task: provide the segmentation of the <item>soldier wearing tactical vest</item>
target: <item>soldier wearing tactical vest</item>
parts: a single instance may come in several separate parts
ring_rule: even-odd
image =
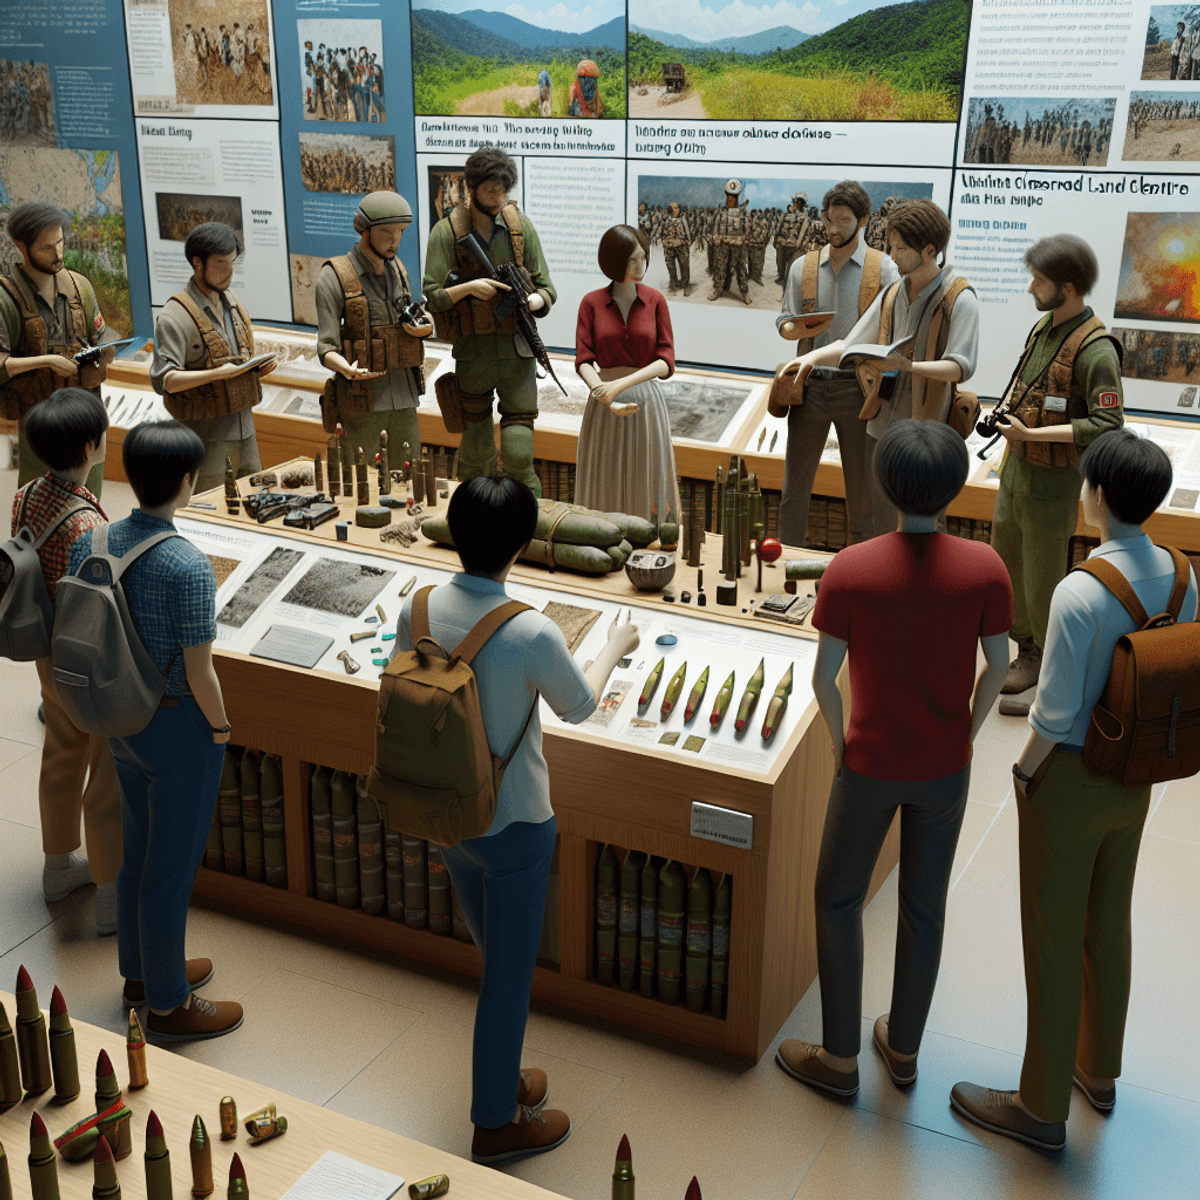
[[[276,368],[275,358],[253,366],[254,340],[250,317],[231,289],[235,264],[240,252],[236,231],[223,223],[208,222],[191,229],[183,250],[194,271],[184,290],[170,297],[155,322],[155,350],[150,373],[152,387],[163,396],[168,413],[194,430],[205,444],[205,456],[194,491],[200,492],[217,487],[224,481],[226,458],[231,461],[237,478],[262,470],[251,409],[262,399],[261,377]]]
[[[413,221],[409,203],[394,192],[376,191],[363,197],[354,216],[354,228],[361,238],[348,255],[328,260],[316,280],[319,360],[335,374],[326,384],[321,403],[324,428],[331,434],[340,420],[345,431],[345,449],[352,454],[359,446],[373,462],[381,431],[389,432],[390,462],[399,468],[404,444],[408,443],[410,463],[420,458],[420,436],[417,408],[423,387],[424,338],[434,331],[430,323],[406,324],[402,317],[413,299],[406,271],[396,254],[405,228]]]
[[[96,365],[79,367],[72,359],[75,354],[104,340],[107,329],[90,282],[82,275],[64,268],[64,229],[70,217],[54,205],[42,202],[23,202],[9,212],[4,228],[23,256],[23,262],[14,266],[9,277],[0,277],[0,418],[19,421],[19,487],[49,470],[33,452],[24,436],[24,417],[31,407],[62,386],[79,385],[100,396],[100,385],[116,352],[106,349]],[[97,497],[102,492],[103,464],[95,466],[86,480],[86,488]]]
[[[1053,590],[1066,573],[1069,540],[1076,528],[1081,481],[1076,468],[1080,450],[1101,434],[1124,425],[1120,345],[1084,300],[1098,279],[1098,263],[1090,245],[1074,235],[1062,234],[1037,240],[1025,253],[1024,262],[1033,277],[1028,289],[1043,316],[1030,333],[1005,397],[1013,413],[999,428],[1007,442],[993,518],[992,543],[1010,571],[1014,595],[1014,620],[1011,636],[1019,648],[1001,691],[1011,697],[1028,690],[1038,682]],[[1031,706],[1027,700],[1003,699],[1000,711],[1006,715],[1025,715]]]
[[[829,244],[794,261],[787,277],[777,329],[784,338],[798,341],[802,355],[842,340],[883,289],[900,279],[892,259],[865,244],[863,230],[872,210],[869,194],[855,181],[841,181],[824,195],[821,216]],[[819,365],[807,373],[802,402],[771,413],[788,417],[784,481],[779,513],[779,537],[787,545],[805,545],[812,488],[831,424],[836,428],[846,493],[848,545],[873,537],[872,492],[866,464],[867,428],[859,416],[864,397],[854,371]],[[834,312],[810,333],[803,314]]]
[[[498,394],[501,432],[500,456],[505,474],[524,483],[540,496],[541,487],[533,468],[533,426],[538,412],[535,360],[511,313],[498,323],[493,314],[509,288],[487,277],[479,263],[455,242],[473,230],[486,247],[491,263],[514,262],[527,278],[529,312],[540,317],[548,313],[557,296],[546,267],[536,230],[507,195],[518,179],[515,164],[505,152],[496,147],[481,147],[468,158],[463,171],[468,203],[454,207],[431,231],[426,252],[424,295],[440,336],[452,343],[455,362],[454,382],[461,405],[463,430],[459,453],[459,480],[496,472],[496,450],[491,418],[493,393]]]
[[[674,294],[682,288],[685,296],[691,295],[696,286],[690,282],[690,255],[692,235],[687,218],[681,214],[679,204],[671,201],[668,215],[662,223],[661,237],[669,278],[668,294]]]
[[[798,253],[808,230],[807,194],[802,191],[793,195],[792,202],[781,218],[775,232],[773,243],[776,254],[776,275],[775,282],[782,284],[786,281],[791,264]]]
[[[713,289],[707,298],[711,301],[720,299],[735,275],[741,298],[746,305],[751,304],[748,279],[748,238],[749,214],[738,201],[744,187],[740,180],[730,178],[725,185],[725,206],[716,216],[713,233],[714,252],[712,273]]]

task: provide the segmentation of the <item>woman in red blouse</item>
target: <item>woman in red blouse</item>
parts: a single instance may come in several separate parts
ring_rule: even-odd
[[[612,282],[608,287],[585,294],[578,311],[576,372],[591,387],[578,445],[576,503],[603,512],[622,512],[650,519],[654,507],[662,521],[671,507],[677,520],[680,511],[669,417],[660,381],[674,373],[673,337],[666,298],[658,291],[642,284],[650,246],[646,232],[620,224],[603,234],[598,251],[599,266]]]

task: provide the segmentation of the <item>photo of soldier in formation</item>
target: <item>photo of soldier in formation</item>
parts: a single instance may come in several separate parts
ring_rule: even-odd
[[[382,45],[382,28],[380,20],[301,20],[297,22],[304,120],[309,121],[380,123],[386,122],[384,65]]]
[[[56,146],[53,95],[48,63],[0,59],[0,143],[11,146],[23,145]]]
[[[185,242],[192,229],[201,224],[215,222],[230,226],[237,233],[240,244],[245,245],[241,198],[234,196],[199,196],[183,194],[155,193],[155,202],[159,236],[161,240]]]
[[[1118,327],[1111,330],[1123,345],[1122,375],[1126,378],[1183,383],[1200,382],[1200,335],[1178,332],[1170,332]]]
[[[177,102],[200,105],[271,105],[274,101],[270,65],[269,15],[266,0],[169,0],[168,7]]]
[[[997,98],[974,98],[969,101],[966,132],[962,142],[964,164],[993,165],[1032,165],[1102,167],[1106,164],[1112,137],[1115,99],[1062,99],[1010,96]]]
[[[1200,90],[1181,91],[1131,92],[1123,156],[1124,160],[1161,161],[1200,161]]]
[[[831,179],[771,179],[714,177],[642,176],[639,180],[639,203],[635,223],[651,240],[651,252],[644,282],[673,298],[691,303],[779,310],[788,269],[795,258],[828,242],[815,203],[837,180]],[[891,207],[900,199],[932,198],[932,186],[924,183],[865,182],[873,207],[862,235],[866,244],[887,253],[886,220]],[[430,196],[435,203],[436,191],[431,169]]]
[[[299,136],[302,183],[307,191],[361,194],[383,190],[394,190],[396,183],[394,137],[345,134],[303,133]]]

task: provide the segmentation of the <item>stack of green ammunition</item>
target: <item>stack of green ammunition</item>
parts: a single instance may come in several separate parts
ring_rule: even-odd
[[[229,745],[223,764],[216,805],[205,848],[204,864],[208,869],[241,876],[279,888],[287,888],[287,877],[281,760],[276,756]]]

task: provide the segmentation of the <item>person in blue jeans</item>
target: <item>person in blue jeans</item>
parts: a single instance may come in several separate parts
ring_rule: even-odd
[[[634,625],[613,621],[603,649],[585,671],[576,664],[558,626],[535,610],[511,618],[489,640],[471,664],[478,683],[482,716],[492,754],[512,756],[498,792],[495,817],[485,834],[443,849],[443,856],[470,931],[484,961],[474,1030],[472,1110],[474,1162],[492,1165],[555,1149],[570,1135],[570,1119],[562,1111],[544,1109],[549,1084],[543,1070],[521,1068],[521,1054],[556,833],[536,699],[540,696],[561,719],[577,725],[593,713],[619,659],[632,652],[640,642]],[[450,501],[448,521],[464,571],[429,594],[430,633],[449,654],[485,614],[509,601],[503,582],[536,530],[537,503],[532,490],[514,479],[478,475],[459,486]],[[397,622],[396,652],[413,649],[410,596]]]
[[[127,570],[122,581],[129,609],[146,647],[167,678],[166,694],[158,711],[140,734],[109,739],[121,793],[123,860],[117,883],[118,952],[126,1007],[149,1006],[145,1027],[149,1037],[162,1042],[200,1040],[228,1033],[243,1023],[240,1003],[206,1001],[193,992],[214,975],[210,959],[186,959],[184,948],[189,897],[212,819],[230,728],[211,656],[215,633],[215,578],[209,558],[180,535],[153,546]],[[126,435],[122,453],[124,469],[140,505],[128,518],[109,526],[108,553],[118,557],[160,532],[172,531],[174,511],[189,501],[205,455],[203,440],[183,423],[170,421],[140,425]],[[77,575],[91,553],[92,532],[78,537],[71,551],[70,572]]]

